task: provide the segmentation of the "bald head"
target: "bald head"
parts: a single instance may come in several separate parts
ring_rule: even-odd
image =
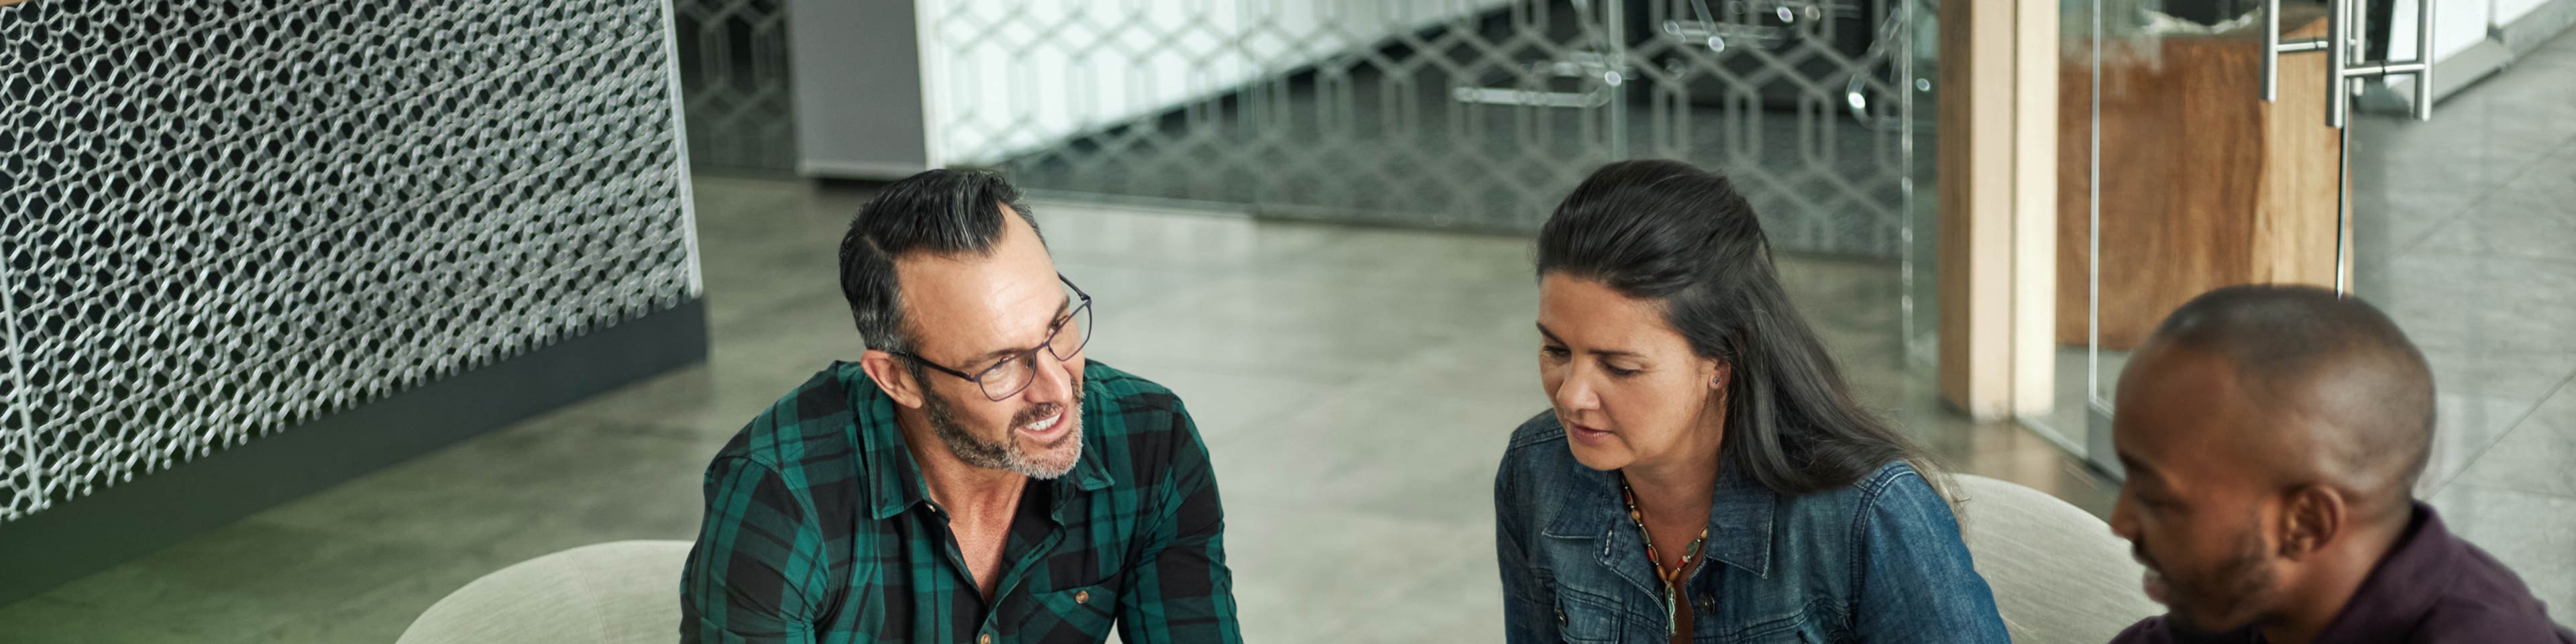
[[[2342,488],[2355,495],[2356,508],[2369,517],[2404,519],[2411,504],[2411,491],[2428,458],[2435,416],[2434,385],[2424,357],[2386,315],[2364,302],[2311,286],[2250,285],[2224,288],[2199,296],[2173,312],[2157,329],[2140,354],[2192,354],[2222,362],[2241,398],[2264,415],[2263,422],[2232,424],[2241,444],[2261,451],[2245,455],[2292,483],[2316,482]]]

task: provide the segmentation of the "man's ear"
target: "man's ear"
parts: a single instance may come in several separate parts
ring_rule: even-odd
[[[2340,491],[2325,485],[2312,483],[2297,487],[2286,493],[2283,519],[2280,528],[2280,555],[2294,561],[2303,559],[2330,546],[2348,531],[2351,507]]]
[[[923,406],[922,383],[912,377],[911,370],[903,368],[899,358],[886,351],[869,349],[862,356],[859,363],[867,375],[875,382],[879,389],[899,405],[906,408],[917,409]]]

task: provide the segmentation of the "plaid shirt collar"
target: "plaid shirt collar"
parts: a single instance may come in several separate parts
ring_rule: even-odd
[[[867,482],[871,518],[885,520],[928,501],[926,486],[916,460],[907,448],[893,403],[857,363],[839,362],[834,365],[834,372],[849,394],[849,407],[854,422],[844,424],[851,444],[860,446]],[[1066,522],[1064,500],[1072,497],[1074,491],[1090,492],[1108,488],[1113,482],[1098,460],[1086,452],[1067,475],[1040,483],[1049,485],[1054,500],[1049,515],[1060,524]],[[1098,427],[1101,420],[1095,417],[1099,405],[1083,404],[1083,427]],[[1086,381],[1083,393],[1087,402],[1095,393]]]

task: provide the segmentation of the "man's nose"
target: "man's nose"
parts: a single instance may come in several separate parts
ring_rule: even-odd
[[[1030,356],[1032,375],[1032,381],[1022,394],[1031,403],[1061,403],[1069,401],[1072,395],[1071,386],[1072,379],[1068,371],[1067,362],[1058,360],[1045,350],[1041,349]]]

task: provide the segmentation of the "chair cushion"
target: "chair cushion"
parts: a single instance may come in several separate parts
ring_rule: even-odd
[[[486,575],[448,595],[424,612],[403,634],[397,644],[480,644],[539,643],[590,644],[665,643],[677,640],[680,612],[678,602],[680,578],[691,541],[622,541],[584,546],[538,557]]]
[[[2107,524],[2083,510],[2038,490],[1982,476],[1958,475],[1953,478],[1960,501],[1964,537],[1978,569],[1988,582],[2013,640],[2025,642],[2104,642],[2142,618],[2163,613],[2163,608],[2146,598],[2140,585],[2144,568],[2133,559],[2127,542],[2111,533]]]

